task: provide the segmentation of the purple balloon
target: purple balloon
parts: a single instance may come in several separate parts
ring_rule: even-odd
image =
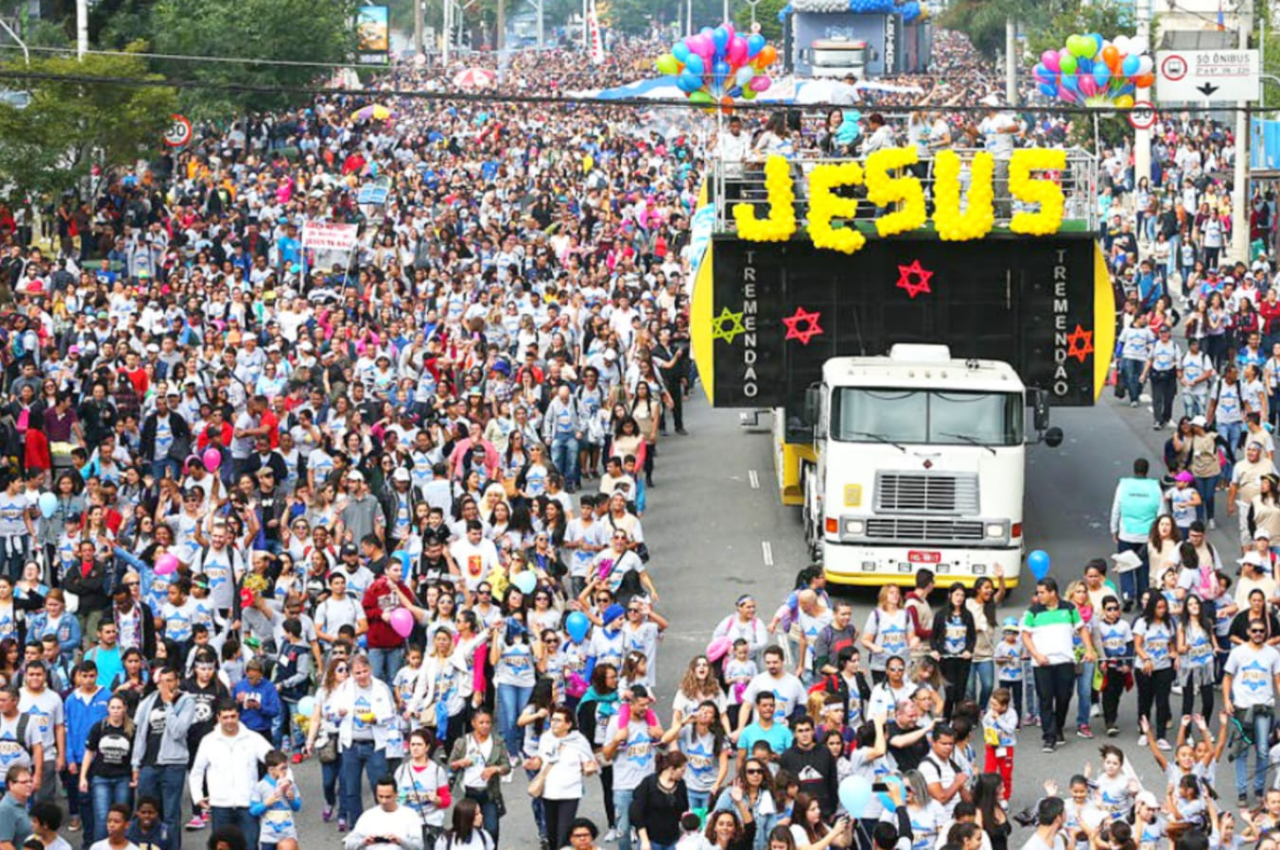
[[[1057,72],[1059,69],[1059,55],[1057,51],[1051,50],[1047,50],[1042,53],[1041,60],[1041,64],[1050,71]]]

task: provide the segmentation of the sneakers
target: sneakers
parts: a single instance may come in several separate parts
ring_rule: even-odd
[[[82,827],[81,819],[78,817],[72,817],[67,826],[68,831],[73,832],[79,832]]]
[[[1115,737],[1120,733],[1118,727],[1111,726],[1107,728],[1106,733],[1107,737]]]
[[[1216,520],[1210,517],[1209,524],[1209,530],[1217,530]]]
[[[197,831],[208,826],[209,821],[207,815],[197,811],[185,825],[185,830],[190,831]]]
[[[322,813],[322,820],[326,823],[330,822],[333,816],[334,811],[332,806],[324,806]]]
[[[1054,742],[1045,742],[1042,747],[1042,753],[1053,753],[1055,750],[1055,746]]]
[[[1094,703],[1091,708],[1090,713],[1090,717],[1098,717],[1102,716],[1102,708],[1100,703]]]
[[[1085,739],[1091,739],[1095,737],[1087,723],[1079,726],[1076,733],[1078,737]]]
[[[615,842],[618,838],[618,834],[616,829],[611,827],[604,836],[603,840],[607,842]]]
[[[1141,747],[1145,747],[1148,743],[1148,739],[1146,734],[1140,734],[1138,738],[1137,745]]]
[[[344,833],[348,831],[348,825],[346,817],[340,817],[338,821],[337,828],[337,832]]]
[[[1162,738],[1157,741],[1156,745],[1159,750],[1164,751],[1168,751],[1172,749],[1171,745],[1164,739]]]
[[[1238,807],[1243,810],[1248,807],[1248,798],[1247,794],[1242,794],[1238,796]]]

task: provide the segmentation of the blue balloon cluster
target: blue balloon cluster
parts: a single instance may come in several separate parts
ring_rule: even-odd
[[[905,23],[910,23],[920,18],[922,11],[920,4],[917,0],[910,0],[897,8],[902,16]]]
[[[857,14],[885,14],[894,12],[894,4],[893,0],[850,0],[849,5],[850,11]]]
[[[777,16],[779,23],[784,23],[787,16],[791,14],[793,10],[791,5],[789,3],[781,9],[777,14]]]

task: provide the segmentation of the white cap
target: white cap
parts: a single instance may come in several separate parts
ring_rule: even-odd
[[[1207,426],[1207,421],[1205,417],[1201,415],[1197,415],[1191,419],[1190,423],[1192,426],[1205,427]]]
[[[393,475],[393,481],[402,481],[407,482],[411,480],[409,471],[404,466],[396,469]]]

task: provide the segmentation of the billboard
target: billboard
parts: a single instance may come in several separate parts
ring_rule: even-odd
[[[383,64],[389,60],[390,46],[389,8],[383,5],[368,5],[359,7],[357,14],[357,52],[360,62],[366,64]]]

